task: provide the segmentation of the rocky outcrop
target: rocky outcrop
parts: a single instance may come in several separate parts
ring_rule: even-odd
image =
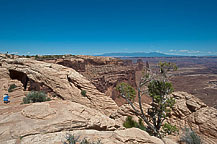
[[[101,143],[106,144],[154,144],[164,144],[163,141],[155,137],[150,136],[149,134],[139,129],[135,128],[131,128],[131,129],[112,131],[107,131],[87,130],[78,130],[71,132],[70,131],[64,132],[59,132],[46,134],[42,135],[43,134],[39,134],[32,136],[27,136],[21,139],[22,143],[23,144],[30,144],[28,143],[35,144],[41,143],[43,144],[47,143],[52,144],[60,144],[66,140],[66,138],[65,138],[67,134],[71,134],[75,136],[81,136],[78,138],[82,139],[85,138],[92,142],[95,141],[95,142],[100,140]],[[173,143],[169,143],[167,144],[171,144]]]
[[[118,107],[113,100],[97,90],[95,86],[83,76],[74,70],[60,65],[42,62],[30,59],[22,58],[17,59],[1,59],[0,61],[2,64],[2,68],[6,69],[10,72],[9,74],[11,78],[19,80],[23,83],[24,88],[31,90],[30,86],[28,87],[29,83],[33,83],[39,87],[39,90],[44,88],[51,92],[55,95],[62,99],[66,100],[70,100],[74,102],[82,104],[96,109],[105,114],[110,115]],[[86,97],[81,95],[81,90],[86,90]]]
[[[48,62],[59,64],[67,67],[72,68],[79,72],[91,81],[92,83],[100,92],[105,93],[110,96],[114,98],[114,88],[118,82],[126,82],[134,87],[136,87],[135,73],[135,70],[133,66],[132,60],[122,60],[114,58],[108,57],[85,56],[84,56],[79,55],[81,56],[75,56],[71,58],[63,59],[58,59],[55,61],[45,61]]]
[[[127,116],[131,116],[134,120],[138,121],[139,120],[137,115],[130,105],[128,104],[124,104],[118,108],[119,109],[115,111],[110,117],[116,120],[116,122],[120,124],[121,126],[124,123],[127,117]],[[143,107],[144,112],[146,113],[147,109],[151,106],[149,104],[143,103],[142,107]],[[141,109],[139,107],[139,104],[136,102],[134,102],[134,106],[137,110]]]
[[[1,76],[0,74],[0,79],[5,78],[6,79],[10,79],[9,73],[8,69],[0,67],[0,72]]]
[[[175,92],[171,95],[176,99],[176,104],[175,104],[171,118],[168,121],[174,124],[181,129],[185,127],[189,127],[191,128],[201,136],[205,143],[214,143],[214,141],[213,140],[217,138],[217,111],[215,108],[209,107],[205,104],[199,99],[192,95],[185,92]]]
[[[198,131],[202,134],[206,136],[214,138],[214,139],[217,138],[217,112],[215,108],[211,108],[207,107],[201,109],[189,116],[188,120],[193,128]]]
[[[54,101],[24,105],[25,106],[21,111],[9,113],[11,114],[5,113],[0,116],[0,143],[7,140],[17,139],[20,137],[24,137],[32,135],[50,133],[58,132],[63,131],[91,129],[96,130],[104,131],[108,131],[115,130],[121,126],[116,125],[115,121],[104,115],[96,110],[87,107],[80,104],[69,101],[56,100]]]
[[[54,62],[57,64],[58,64],[68,67],[72,68],[78,72],[85,72],[85,67],[86,65],[84,60],[82,59],[68,59],[70,60],[65,59],[67,60],[63,59],[62,60],[58,60]]]
[[[176,102],[173,108],[171,115],[166,121],[172,124],[177,126],[176,127],[180,129],[180,132],[182,132],[182,129],[186,127],[188,128],[192,128],[195,132],[201,136],[203,142],[209,144],[215,144],[215,140],[217,137],[217,111],[215,108],[209,107],[205,104],[199,99],[192,95],[185,92],[175,92],[170,96],[174,98],[175,98]],[[138,120],[132,108],[127,104],[121,106],[118,110],[111,115],[112,118],[116,119],[117,122],[121,123],[125,120],[127,116],[132,116],[134,120]],[[146,114],[147,110],[150,106],[147,104],[143,104],[143,109]],[[135,106],[139,111],[139,107],[137,103],[134,103]],[[174,139],[176,139],[178,142],[179,138],[178,137]]]
[[[80,55],[76,55],[76,58],[82,59],[84,60],[86,65],[102,65],[113,64],[117,64],[122,61],[119,61],[121,60],[115,58],[109,57],[96,56]]]
[[[140,59],[134,64],[132,60],[126,60],[128,59],[123,60],[116,58],[109,57],[95,56],[91,56],[77,55],[75,56],[70,55],[66,56],[62,56],[62,58],[54,58],[58,56],[53,56],[53,60],[52,58],[51,60],[52,56],[47,57],[50,59],[40,59],[40,57],[39,56],[39,60],[46,61],[44,62],[59,64],[67,67],[72,68],[83,75],[101,92],[112,98],[116,103],[119,106],[125,103],[125,101],[117,96],[118,94],[116,90],[116,85],[121,82],[123,82],[127,83],[135,88],[137,87],[136,72],[138,71],[142,71],[144,65],[142,60]]]
[[[23,143],[62,143],[65,139],[66,133],[70,133],[93,140],[100,139],[104,143],[164,143],[160,140],[150,136],[145,132],[135,128],[126,130],[121,126],[127,115],[135,115],[130,107],[126,104],[118,108],[114,101],[110,98],[97,90],[95,86],[86,78],[71,68],[51,63],[47,63],[31,59],[21,58],[14,59],[6,58],[0,56],[0,94],[2,95],[7,92],[8,88],[11,84],[16,84],[17,87],[10,94],[11,102],[7,104],[0,102],[0,143],[18,143],[19,140]],[[207,106],[194,96],[184,92],[174,92],[171,96],[177,100],[171,116],[167,121],[175,125],[179,128],[190,127],[203,138],[204,143],[214,143],[217,136],[217,114],[216,109]],[[59,98],[52,98],[52,101],[40,103],[28,104],[21,104],[23,96],[31,90],[42,90],[47,92],[50,96],[55,95]],[[115,77],[111,76],[109,70],[101,71],[102,67],[98,65],[99,68],[96,77],[103,75],[107,75],[106,80],[112,84],[118,83],[120,77],[126,77],[117,72]],[[81,90],[87,91],[86,96],[81,96]],[[150,105],[144,104],[144,112]],[[174,143],[167,139],[167,143]],[[135,103],[137,109],[139,105]]]
[[[23,90],[23,86],[21,82],[17,80],[11,80],[8,78],[1,78],[0,81],[0,97],[1,95],[0,104],[0,115],[1,115],[5,113],[11,114],[10,113],[10,112],[19,111],[21,107],[20,106],[21,102],[22,104],[22,99],[25,95]],[[7,93],[8,93],[10,97],[10,103],[6,104],[3,103],[2,96]],[[8,90],[8,88],[12,85],[16,84],[14,85],[16,85],[16,89],[15,87],[12,92],[9,93]],[[1,72],[0,74],[1,76]]]
[[[122,61],[118,59],[109,57],[94,56],[78,55],[75,56],[71,55],[62,56],[62,58],[58,57],[59,58],[55,58],[55,56],[51,56],[48,58],[43,58],[43,56],[35,59],[49,63],[53,63],[62,65],[68,67],[72,68],[77,71],[80,72],[85,72],[85,66],[88,65],[100,66],[101,65],[108,65],[113,64],[118,65],[122,65],[126,64]],[[131,63],[132,65],[132,60]]]
[[[19,103],[0,104],[1,113],[0,118],[0,143],[20,144],[39,144],[62,144],[62,142],[66,140],[66,134],[70,133],[76,136],[80,136],[80,139],[85,138],[91,141],[101,140],[102,143],[115,143],[120,144],[129,143],[151,143],[156,144],[154,143],[164,144],[160,139],[150,136],[145,132],[135,128],[131,129],[123,130],[118,130],[122,127],[122,123],[118,123],[114,120],[96,110],[77,103],[72,102],[68,100],[53,100],[48,102],[28,104],[20,104],[21,100]],[[6,84],[15,83],[19,87],[9,94],[11,96],[11,100],[14,100],[18,93],[21,93],[21,99],[24,97],[22,83],[16,80],[11,80]]]
[[[115,86],[120,82],[126,82],[131,85],[131,86],[136,87],[135,75],[135,71],[133,68],[133,67],[120,66],[114,65],[93,66],[89,65],[91,66],[86,66],[86,71],[83,73],[82,74],[90,80],[97,88],[100,92],[106,93],[110,96],[112,97],[116,95],[111,93],[114,92],[109,89],[110,88],[115,89]],[[110,95],[109,92],[109,91],[111,91]]]

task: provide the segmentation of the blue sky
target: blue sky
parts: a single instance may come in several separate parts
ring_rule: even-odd
[[[36,54],[86,54],[91,55],[114,52],[160,52],[168,54],[191,55],[217,55],[217,0],[0,0],[0,53],[6,52],[18,54],[27,54],[31,55]]]

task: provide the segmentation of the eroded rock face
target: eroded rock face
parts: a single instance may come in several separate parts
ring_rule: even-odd
[[[121,125],[124,123],[127,117],[127,116],[131,116],[134,120],[138,121],[139,120],[138,117],[137,117],[135,112],[129,104],[125,104],[121,106],[120,106],[117,111],[116,111],[109,117],[112,117],[114,119]],[[151,106],[150,105],[143,103],[142,107],[143,107],[144,112],[146,113],[147,109]],[[139,104],[136,102],[134,102],[134,106],[138,111],[139,109]]]
[[[93,65],[97,66],[111,64],[124,65],[124,62],[118,59],[110,57],[93,56],[81,55],[75,55],[77,56],[70,55],[72,56],[68,55],[70,56],[62,56],[62,58],[59,57],[59,58],[52,57],[47,59],[45,58],[40,58],[40,57],[36,60],[44,61],[50,63],[54,63],[62,65],[68,67],[72,68],[79,72],[84,72],[85,70],[85,66],[88,65]],[[132,65],[132,60],[131,63]]]
[[[56,101],[45,102],[41,103],[37,103],[24,105],[25,107],[20,111],[11,113],[9,116],[7,113],[1,115],[0,118],[0,142],[8,140],[17,139],[20,137],[24,137],[30,135],[42,134],[47,133],[51,133],[70,130],[78,130],[91,129],[105,131],[112,131],[120,127],[116,123],[113,119],[111,119],[105,115],[96,110],[87,107],[80,104],[69,101],[56,100]]]
[[[115,101],[118,106],[120,106],[126,102],[122,99],[118,97],[118,93],[116,90],[116,85],[122,82],[123,82],[127,83],[135,88],[138,86],[135,84],[139,82],[137,82],[137,78],[136,76],[138,71],[141,72],[144,67],[144,62],[140,59],[138,60],[136,64],[134,64],[132,60],[123,60],[116,58],[109,57],[95,56],[91,56],[77,55],[75,56],[70,55],[66,56],[61,56],[65,58],[55,58],[55,56],[51,57],[48,58],[50,59],[40,59],[43,61],[50,63],[54,63],[62,65],[67,67],[72,68],[79,72],[87,78],[100,92],[104,93]],[[148,99],[147,97],[144,99]]]
[[[27,107],[22,110],[21,114],[26,117],[32,119],[48,119],[52,117],[56,114],[56,110],[53,108],[51,108],[49,103],[35,103]]]
[[[55,63],[68,67],[72,68],[78,72],[85,72],[85,61],[82,59],[72,59],[68,60],[60,60],[55,62]]]
[[[215,108],[209,107],[205,104],[199,99],[192,95],[185,92],[175,92],[171,95],[176,99],[176,103],[174,107],[172,116],[169,121],[174,124],[181,129],[185,127],[190,127],[201,136],[205,143],[213,143],[213,139],[217,139],[217,111]]]
[[[4,78],[9,79],[10,79],[9,72],[6,68],[2,68],[0,65],[0,79]]]
[[[8,113],[6,114],[10,115],[10,113],[15,111],[19,111],[20,109],[16,107],[20,107],[20,105],[22,101],[22,99],[25,95],[24,96],[23,86],[21,82],[17,80],[11,80],[8,78],[1,78],[0,81],[0,98],[1,96],[0,103],[0,115],[5,114],[3,113]],[[7,93],[8,95],[9,93],[9,97],[10,103],[6,104],[3,103],[3,95]],[[13,89],[12,92],[8,92],[8,88],[12,85],[16,84],[16,88]],[[1,76],[1,72],[0,74]]]
[[[70,134],[69,133],[76,136],[80,136],[80,140],[81,139],[85,138],[92,142],[95,142],[99,140],[104,144],[165,144],[160,139],[151,136],[147,133],[146,132],[136,128],[131,128],[131,129],[112,131],[106,131],[86,130],[79,130],[71,132],[60,132],[47,134],[43,135],[39,134],[37,135],[24,137],[22,140],[22,144],[30,144],[28,143],[34,144],[41,143],[46,144],[44,143],[55,144],[60,144],[65,141],[65,138],[66,134]],[[167,144],[171,144],[173,143],[169,143]]]
[[[141,61],[135,65],[133,64],[132,60],[123,60],[115,58],[107,57],[95,56],[91,56],[78,55],[74,56],[69,56],[65,58],[61,58],[53,60],[48,60],[44,59],[43,61],[51,63],[54,63],[62,65],[67,67],[72,68],[79,72],[87,78],[100,92],[104,93],[113,99],[119,105],[123,104],[122,100],[118,99],[117,96],[117,91],[115,91],[115,88],[117,84],[121,82],[125,82],[132,86],[136,89],[136,70],[140,72],[143,67],[143,62]]]
[[[86,66],[86,71],[81,73],[90,80],[97,88],[100,92],[106,93],[110,96],[116,96],[112,94],[117,84],[121,82],[125,82],[136,88],[135,71],[133,67],[126,66],[110,65],[106,65],[98,66],[88,65],[90,66]],[[111,92],[109,95],[109,91],[111,91]],[[109,89],[110,88],[112,89]]]
[[[25,74],[29,80],[29,81],[33,81],[42,85],[46,86],[47,89],[52,90],[53,93],[59,97],[65,100],[70,100],[96,109],[103,113],[110,115],[116,108],[117,110],[117,106],[113,100],[97,90],[95,86],[83,76],[74,70],[57,64],[54,64],[42,62],[30,59],[23,58],[20,58],[16,59],[1,59],[2,67],[14,72]],[[85,90],[87,95],[85,97],[81,95],[81,90]],[[25,87],[25,82],[24,85]]]
[[[192,128],[196,133],[200,135],[204,143],[213,144],[215,143],[215,139],[217,138],[217,111],[215,108],[209,107],[206,105],[199,99],[192,95],[185,92],[175,92],[170,96],[175,98],[176,102],[172,111],[172,115],[167,119],[168,122],[180,129],[180,133],[184,127],[190,128],[188,127]],[[132,108],[127,104],[120,106],[119,108],[116,112],[111,115],[117,122],[122,123],[123,123],[126,118],[126,116],[132,116],[134,120],[135,120],[139,119],[135,116],[135,114]],[[144,112],[147,112],[147,110],[150,106],[147,104],[143,104],[143,108]],[[134,103],[135,107],[139,110],[139,107],[137,103]],[[179,139],[180,138],[176,139],[178,141]]]
[[[191,115],[189,116],[188,120],[192,126],[194,128],[198,131],[204,135],[205,135],[209,137],[217,138],[217,112],[215,108],[212,108],[206,107],[197,111]]]
[[[185,92],[175,92],[172,94],[175,99],[176,99],[175,110],[180,110],[184,108],[184,107],[188,109],[189,111],[189,113],[194,112],[200,109],[200,108],[207,107],[207,105],[205,104],[199,99],[192,95]],[[183,106],[182,108],[176,107],[178,106]],[[188,113],[183,114],[186,115],[188,115]],[[183,103],[183,105],[180,104]]]
[[[5,59],[0,58],[1,67],[0,70],[0,93],[6,93],[10,84],[16,84],[17,86],[14,92],[10,93],[11,98],[11,103],[7,104],[2,104],[0,101],[0,143],[14,143],[22,137],[22,143],[60,143],[64,140],[66,132],[77,134],[85,137],[101,139],[105,143],[162,143],[161,140],[151,137],[141,130],[135,129],[120,130],[123,122],[126,116],[134,114],[129,105],[124,105],[118,109],[117,106],[112,99],[99,92],[93,84],[84,77],[72,69],[60,65],[36,61],[29,59]],[[173,111],[172,116],[167,120],[181,129],[188,125],[196,132],[202,136],[206,143],[213,143],[217,136],[217,118],[216,109],[208,107],[198,99],[191,95],[183,92],[176,92],[171,95],[176,99],[176,104]],[[35,87],[40,89],[43,87],[54,93],[58,96],[62,98],[62,100],[55,100],[48,102],[21,105],[22,99],[25,95],[24,86],[26,84],[27,89],[34,84]],[[81,96],[81,90],[87,91],[87,97]],[[147,111],[148,105],[144,105],[144,111]],[[11,69],[15,75],[11,76]],[[19,72],[16,80],[16,72]],[[9,79],[14,77],[14,80]],[[108,117],[109,115],[112,119]]]

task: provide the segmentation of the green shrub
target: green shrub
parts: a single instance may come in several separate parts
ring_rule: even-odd
[[[187,144],[202,144],[202,142],[200,138],[193,130],[189,128],[185,128],[184,130],[183,128],[183,134],[181,138],[180,137],[180,142],[185,142]]]
[[[62,143],[65,144],[75,144],[79,141],[79,137],[73,136],[75,135],[67,134],[66,135],[66,142]]]
[[[75,136],[71,134],[66,134],[66,141],[62,144],[101,144],[100,140],[99,140],[96,142],[90,142],[85,138],[81,140],[79,140],[80,137],[79,136]]]
[[[35,59],[38,59],[40,57],[37,55],[35,55]]]
[[[137,122],[133,120],[131,116],[128,116],[123,124],[124,127],[127,128],[137,127],[138,123]]]
[[[119,84],[116,86],[116,88],[120,93],[121,95],[125,95],[125,97],[132,101],[133,103],[136,96],[136,92],[135,89],[126,83],[123,82]]]
[[[54,98],[58,96],[55,94],[53,94],[52,97],[54,97]]]
[[[86,91],[85,90],[81,90],[81,95],[85,97],[86,97]]]
[[[178,132],[178,128],[177,130],[176,126],[174,126],[168,123],[166,123],[162,126],[163,132],[161,132],[169,135],[170,135],[174,133],[177,133]]]
[[[99,140],[96,142],[90,142],[85,138],[79,143],[82,144],[102,144],[100,140]]]
[[[30,103],[41,102],[49,101],[52,99],[48,98],[47,97],[47,96],[44,92],[40,91],[31,91],[27,96],[23,98],[23,103],[26,104]]]
[[[146,131],[146,127],[144,125],[141,118],[140,120],[139,118],[139,123],[133,120],[131,116],[128,116],[123,124],[124,127],[126,128],[130,128],[135,127],[140,129]]]
[[[8,92],[12,92],[14,88],[15,89],[17,86],[14,84],[10,85],[10,87],[8,88]]]
[[[149,83],[148,87],[148,91],[151,98],[152,97],[154,102],[158,103],[163,101],[164,99],[162,98],[165,98],[161,95],[165,95],[170,94],[173,92],[173,88],[171,83],[169,82],[161,81],[157,80],[153,80]]]
[[[21,141],[24,137],[25,136],[19,136],[19,138]]]
[[[139,124],[137,128],[141,129],[142,130],[147,131],[146,127],[145,127],[141,118],[139,118],[139,123],[137,124]]]

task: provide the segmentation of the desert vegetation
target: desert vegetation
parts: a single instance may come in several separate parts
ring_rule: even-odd
[[[180,139],[180,143],[181,142],[188,144],[202,144],[201,138],[191,129],[189,128],[184,128],[183,130],[183,134]]]
[[[15,84],[11,84],[8,89],[8,92],[13,92],[13,91],[17,86]]]
[[[134,120],[133,120],[131,116],[128,116],[123,124],[124,127],[126,128],[130,128],[135,127],[140,129],[146,131],[146,127],[145,127],[141,118],[140,117],[139,122],[137,122]]]
[[[168,123],[164,123],[164,122],[169,115],[174,104],[175,104],[175,100],[167,95],[172,94],[173,90],[172,85],[168,80],[167,72],[171,70],[176,70],[177,68],[175,64],[171,63],[163,62],[162,64],[161,61],[158,65],[158,71],[154,72],[150,69],[148,64],[147,64],[143,75],[139,84],[138,90],[139,104],[139,111],[134,105],[134,100],[132,95],[135,95],[134,91],[131,91],[132,87],[126,84],[121,84],[117,86],[117,90],[119,91],[121,96],[127,101],[138,116],[140,118],[147,124],[146,131],[150,134],[157,137],[161,138],[166,134],[171,134],[176,131],[176,127]],[[151,108],[148,109],[147,116],[143,110],[141,99],[141,98],[144,94],[148,94],[152,99]],[[130,121],[129,117],[126,121]]]
[[[65,144],[102,144],[100,141],[99,139],[97,142],[91,142],[86,139],[87,138],[80,139],[80,136],[76,136],[71,134],[66,134],[66,141],[62,143]]]
[[[50,101],[50,97],[49,99],[46,94],[42,91],[32,91],[28,93],[26,97],[23,98],[23,103],[25,104],[32,103],[41,102]]]
[[[136,96],[136,92],[134,88],[127,84],[123,82],[119,84],[118,84],[116,88],[117,90],[122,92],[122,95],[125,95],[127,99],[131,100],[133,103]]]
[[[85,90],[81,90],[81,95],[85,97],[86,97],[86,91]]]

